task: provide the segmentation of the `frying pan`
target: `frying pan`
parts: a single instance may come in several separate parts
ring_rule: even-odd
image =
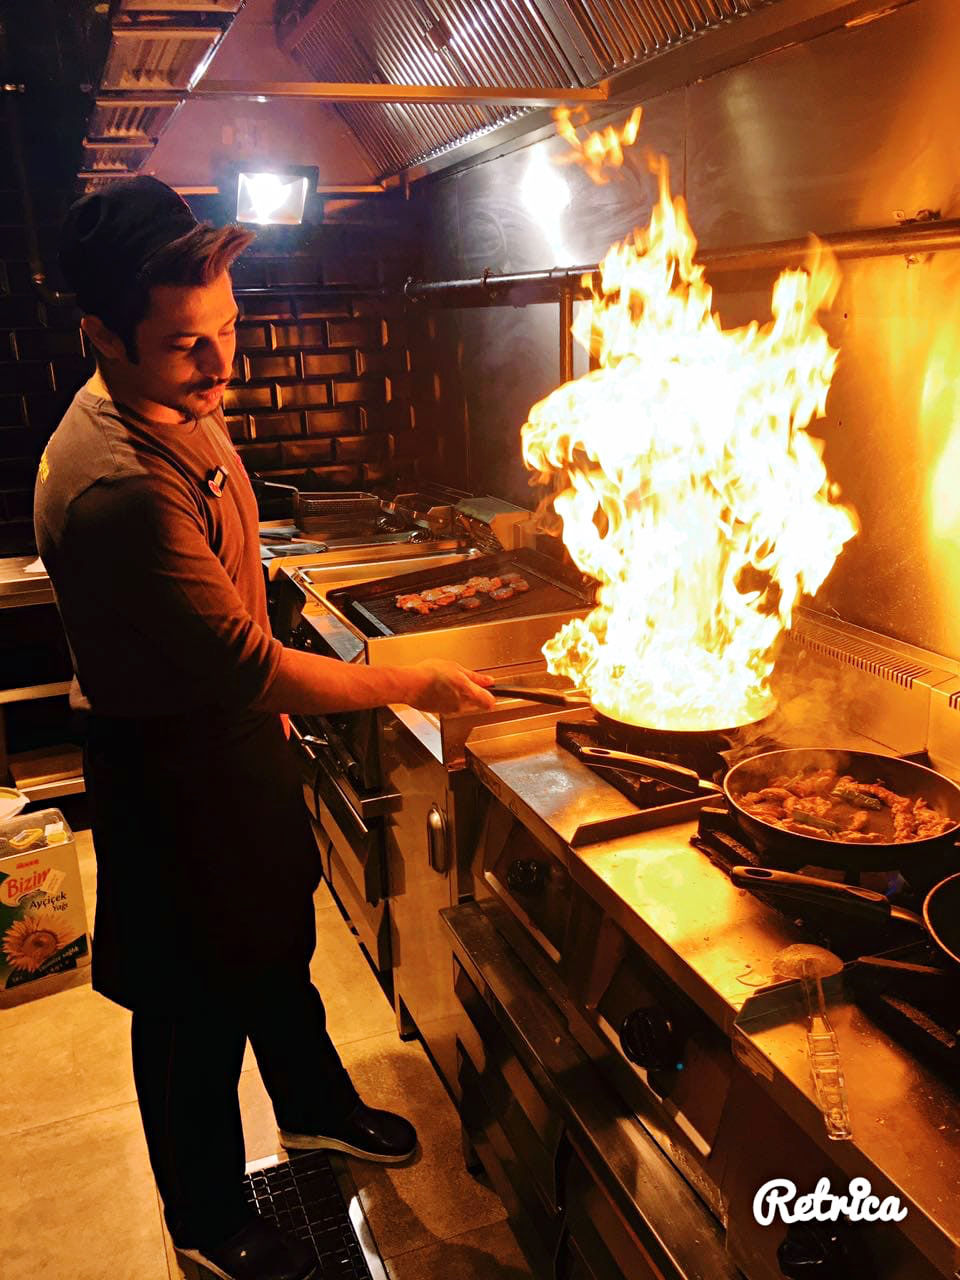
[[[770,850],[779,855],[786,854],[798,864],[854,870],[886,870],[897,868],[907,873],[910,864],[921,861],[926,854],[944,855],[960,834],[960,786],[933,770],[913,762],[872,753],[823,748],[794,748],[767,752],[739,761],[726,775],[722,788],[739,825],[754,841],[761,852]],[[739,803],[741,796],[769,784],[773,778],[827,767],[862,782],[880,782],[890,790],[910,797],[923,797],[931,807],[952,820],[954,825],[939,835],[901,842],[866,844],[828,840],[784,830],[747,812]]]
[[[933,885],[923,901],[921,915],[890,903],[884,895],[871,890],[803,876],[763,867],[739,866],[732,869],[729,877],[739,887],[755,889],[765,894],[786,897],[811,904],[831,907],[849,916],[882,924],[897,921],[924,932],[951,965],[960,968],[960,872],[951,875]]]
[[[650,749],[669,755],[687,756],[692,753],[702,756],[719,753],[729,749],[746,730],[754,735],[769,721],[769,717],[745,725],[713,730],[669,730],[649,728],[618,719],[596,708],[585,692],[578,690],[568,692],[554,690],[495,685],[488,690],[495,696],[517,698],[567,709],[581,708],[593,711],[597,719],[626,750],[640,753]]]
[[[574,753],[588,765],[620,769],[673,785],[692,794],[710,792],[724,796],[739,826],[762,852],[771,852],[778,860],[786,855],[799,866],[807,865],[850,870],[907,870],[922,863],[926,855],[942,856],[956,847],[954,842],[960,833],[960,786],[930,768],[897,758],[870,753],[823,748],[797,748],[769,751],[744,759],[728,771],[721,786],[703,779],[694,771],[665,761],[654,760],[632,753],[580,746]],[[754,816],[740,805],[741,796],[769,784],[775,777],[829,767],[863,782],[880,781],[892,791],[915,797],[923,796],[933,808],[953,820],[954,826],[939,835],[909,841],[869,844],[837,841],[791,832]],[[938,862],[940,875],[944,867]]]

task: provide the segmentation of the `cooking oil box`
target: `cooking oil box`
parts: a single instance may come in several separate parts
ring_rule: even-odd
[[[91,963],[77,851],[72,831],[58,809],[48,809],[0,823],[0,1004],[20,986]]]

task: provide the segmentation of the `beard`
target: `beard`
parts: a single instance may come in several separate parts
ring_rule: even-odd
[[[227,383],[218,383],[208,386],[188,389],[168,399],[158,399],[158,402],[180,413],[186,418],[197,418],[214,412],[220,406]]]

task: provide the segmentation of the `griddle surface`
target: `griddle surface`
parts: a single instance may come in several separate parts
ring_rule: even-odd
[[[497,619],[523,618],[541,614],[574,612],[592,605],[592,594],[560,565],[532,551],[523,550],[516,552],[505,552],[413,574],[400,575],[330,592],[329,599],[368,636],[408,635]],[[455,605],[446,606],[424,615],[396,607],[397,596],[466,581],[470,578],[500,576],[508,572],[518,572],[529,584],[530,590],[502,601],[480,595],[481,605],[467,611]]]

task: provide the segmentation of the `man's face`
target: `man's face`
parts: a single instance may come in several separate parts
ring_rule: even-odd
[[[122,376],[144,400],[193,418],[213,412],[219,405],[231,374],[236,345],[235,324],[238,312],[229,275],[225,270],[215,281],[203,286],[158,285],[151,287],[149,311],[136,329],[137,364],[127,362]]]

